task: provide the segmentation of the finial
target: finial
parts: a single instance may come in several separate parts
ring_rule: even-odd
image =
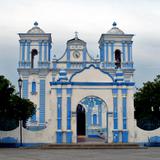
[[[75,39],[78,39],[78,32],[76,30],[75,35]]]
[[[36,21],[35,20],[34,26],[37,27],[38,26],[38,22]]]
[[[112,25],[114,27],[118,26],[116,25],[118,24],[114,21]]]

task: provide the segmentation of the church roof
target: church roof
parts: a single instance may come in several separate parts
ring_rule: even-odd
[[[74,38],[67,41],[67,44],[79,44],[86,45],[86,42],[80,39],[79,40],[77,33],[79,32],[75,32],[75,37]]]
[[[38,28],[38,23],[36,21],[34,24],[34,28],[33,26],[30,30],[29,29],[27,33],[32,34],[41,34],[45,33],[39,26]]]
[[[117,24],[115,21],[112,25],[114,26],[106,33],[109,34],[116,34],[121,35],[125,34],[122,30],[117,27],[116,28]]]

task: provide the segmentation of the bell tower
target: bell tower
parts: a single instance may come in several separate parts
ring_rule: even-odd
[[[121,30],[118,28],[116,22],[115,23],[114,21],[113,26],[107,33],[101,35],[99,42],[100,54],[100,61],[104,63],[104,67],[107,68],[114,68],[131,69],[133,68],[132,51],[132,39],[134,35],[132,34],[126,34]]]
[[[30,69],[41,68],[48,68],[50,67],[51,55],[51,44],[52,42],[50,33],[46,33],[39,27],[37,22],[35,22],[33,27],[26,33],[19,33],[20,41],[19,39],[20,44],[20,48],[19,63],[19,68],[26,68]]]
[[[29,99],[35,103],[37,107],[36,108],[36,114],[29,120],[28,120],[27,124],[34,126],[45,126],[45,124],[47,120],[45,115],[46,109],[46,98],[45,93],[47,89],[46,85],[50,83],[47,80],[47,78],[49,71],[51,67],[51,45],[52,41],[51,37],[51,33],[46,33],[39,27],[37,22],[35,22],[33,27],[25,33],[19,33],[20,41],[19,62],[18,70],[19,76],[21,76],[23,81],[22,90],[22,97],[28,99]]]
[[[100,57],[100,62],[103,69],[109,72],[114,76],[117,69],[121,69],[123,71],[124,75],[126,81],[130,81],[132,79],[134,70],[133,66],[132,51],[132,43],[133,43],[132,39],[134,35],[132,34],[127,34],[117,27],[117,23],[115,21],[112,25],[112,28],[106,33],[102,34],[99,41]]]

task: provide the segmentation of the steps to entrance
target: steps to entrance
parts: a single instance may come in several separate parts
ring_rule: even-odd
[[[137,144],[95,144],[91,143],[93,144],[48,144],[40,146],[41,149],[139,149],[143,147],[141,147]]]

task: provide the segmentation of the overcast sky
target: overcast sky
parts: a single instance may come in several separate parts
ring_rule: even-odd
[[[34,22],[37,21],[42,29],[46,32],[52,33],[53,47],[53,52],[59,57],[63,54],[65,49],[67,40],[73,38],[75,30],[79,32],[79,37],[87,42],[88,50],[90,54],[95,55],[99,52],[98,47],[98,41],[102,33],[106,33],[112,26],[113,21],[117,22],[118,27],[126,33],[130,33],[135,34],[133,46],[133,55],[135,67],[135,79],[137,87],[141,87],[143,82],[151,80],[158,74],[160,74],[160,0],[4,0],[0,0],[0,73],[6,76],[16,86],[18,77],[17,72],[19,49],[19,38],[17,33],[22,32],[20,33],[26,32],[32,27]]]

